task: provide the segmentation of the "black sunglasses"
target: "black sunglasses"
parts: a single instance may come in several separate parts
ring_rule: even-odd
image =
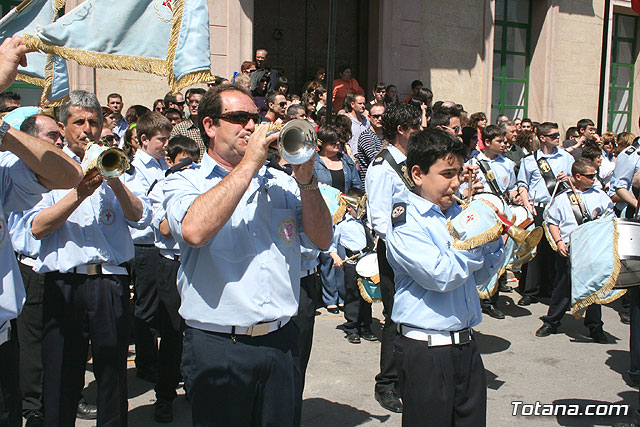
[[[244,111],[233,111],[212,117],[215,119],[222,119],[232,123],[237,124],[246,125],[252,119],[257,125],[260,120],[260,113],[251,113]]]
[[[549,138],[553,140],[557,139],[561,136],[560,135],[559,133],[554,133],[545,135],[544,136]]]
[[[371,117],[378,119],[382,117],[382,114],[371,114]]]
[[[581,175],[590,179],[594,179],[595,178],[597,174],[595,173],[591,173],[593,174],[581,174]]]
[[[185,101],[181,102],[175,102],[175,104],[181,107],[184,106],[185,102]]]
[[[115,140],[116,142],[119,141],[119,136],[117,135],[107,135],[103,137],[104,140],[111,144],[113,144]]]
[[[285,107],[287,103],[288,102],[281,102],[277,104],[281,107]]]

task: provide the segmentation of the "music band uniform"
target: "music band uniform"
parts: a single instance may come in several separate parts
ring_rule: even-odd
[[[105,181],[75,209],[60,227],[41,239],[39,255],[33,270],[46,276],[43,303],[44,334],[42,343],[43,353],[45,426],[74,426],[80,393],[83,387],[88,344],[91,339],[94,374],[98,383],[98,425],[112,423],[127,425],[127,394],[126,361],[128,346],[128,311],[129,295],[127,271],[122,265],[134,257],[134,249],[128,227],[146,228],[151,221],[151,213],[148,201],[142,195],[133,193],[142,201],[143,211],[137,222],[127,219],[113,190]],[[52,190],[36,206],[25,214],[31,230],[33,221],[42,210],[53,206],[72,190]],[[64,152],[80,163],[80,158],[65,145]]]
[[[365,179],[365,185],[368,194],[367,205],[367,216],[372,227],[379,239],[377,249],[380,283],[383,307],[383,313],[385,322],[382,331],[381,342],[380,371],[376,377],[375,393],[379,395],[397,391],[398,383],[398,374],[393,351],[393,342],[397,333],[392,318],[395,291],[394,284],[394,273],[387,261],[386,250],[386,237],[392,209],[392,200],[399,198],[409,190],[390,164],[383,158],[379,156],[369,167]],[[389,144],[386,149],[396,163],[402,166],[406,165],[406,155],[393,145]]]
[[[10,325],[12,320],[18,316],[26,299],[26,295],[7,225],[7,219],[11,211],[22,211],[30,208],[41,199],[41,195],[49,190],[40,184],[34,173],[21,161],[11,153],[0,153],[0,258],[0,272],[2,291],[0,295],[0,424],[13,425],[21,425],[21,400],[18,375],[19,371],[17,338]]]
[[[181,222],[194,200],[218,184],[229,172],[217,163],[209,154],[205,154],[201,163],[167,177],[165,185],[165,205],[171,230],[180,245],[181,265],[178,274],[178,288],[181,298],[180,313],[186,324],[183,352],[183,373],[192,405],[192,419],[195,426],[212,425],[214,415],[216,425],[248,425],[259,420],[265,425],[295,425],[299,423],[302,391],[299,358],[298,328],[289,320],[297,313],[301,270],[300,244],[313,246],[301,230],[302,210],[299,188],[293,178],[274,168],[261,167],[229,219],[213,238],[200,247],[189,246],[182,237]]]
[[[528,190],[530,202],[535,208],[534,221],[536,226],[542,225],[544,208],[551,200],[551,196],[537,163],[537,159],[545,159],[555,177],[561,172],[565,172],[567,176],[571,177],[571,167],[574,161],[574,157],[563,149],[555,147],[549,156],[539,150],[526,156],[522,159],[517,178],[517,184],[518,188],[524,187]],[[555,265],[554,253],[546,239],[542,238],[537,247],[537,253],[534,259],[522,267],[522,276],[519,286],[520,291],[523,296],[536,297],[545,283],[551,285],[554,278],[554,269],[549,267]]]
[[[555,266],[556,274],[552,294],[547,315],[540,317],[544,324],[555,329],[560,326],[562,317],[570,305],[571,293],[571,266],[570,259],[557,254]],[[560,237],[565,244],[569,247],[571,233],[579,226],[569,198],[573,193],[568,191],[557,196],[553,203],[547,208],[546,219],[548,223],[559,227]],[[612,200],[602,191],[593,187],[583,191],[576,190],[588,216],[587,221],[600,217],[605,218],[614,216]],[[584,323],[591,332],[598,330],[602,331],[603,323],[601,319],[601,304],[592,304],[587,308]]]
[[[501,266],[505,256],[503,243],[501,238],[468,251],[451,249],[453,239],[447,228],[447,221],[461,212],[460,206],[454,204],[444,212],[436,205],[410,192],[404,202],[394,203],[392,220],[387,237],[387,257],[394,271],[396,291],[392,316],[399,333],[395,340],[395,349],[403,407],[403,426],[474,426],[486,424],[486,386],[485,373],[479,350],[471,329],[481,322],[482,317],[476,284],[488,280]]]
[[[167,277],[158,275],[157,263],[159,255],[159,249],[154,246],[154,232],[151,226],[141,229],[131,228],[131,236],[133,240],[135,249],[135,256],[131,263],[131,280],[134,284],[135,296],[134,325],[134,334],[136,349],[135,362],[138,376],[147,379],[154,379],[158,377],[159,359],[157,344],[158,333],[158,283]],[[164,159],[156,159],[141,149],[138,149],[131,163],[135,171],[131,174],[125,174],[125,183],[140,194],[146,195],[154,182],[162,180],[168,167]]]

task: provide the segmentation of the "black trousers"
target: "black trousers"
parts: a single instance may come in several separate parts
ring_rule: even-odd
[[[344,329],[346,333],[358,333],[363,329],[370,329],[372,321],[372,309],[371,304],[366,302],[362,297],[357,283],[358,277],[355,269],[356,265],[346,261],[343,266],[345,277],[345,297],[344,316],[346,321],[344,325]]]
[[[152,246],[143,246],[135,245],[135,257],[132,261],[132,277],[135,293],[134,328],[135,347],[136,351],[135,362],[138,373],[142,372],[147,376],[157,376],[158,370],[158,348],[157,339],[159,335],[157,314],[158,308],[157,280],[159,249]]]
[[[0,345],[0,427],[19,427],[22,425],[21,412],[21,398],[19,384],[19,378],[18,345],[15,330],[15,322],[12,320],[12,328],[9,340]]]
[[[466,345],[450,345],[434,347],[428,347],[427,342],[415,340],[399,335],[395,341],[395,351],[398,366],[400,393],[403,403],[402,425],[406,427],[434,427],[467,426],[474,427],[486,425],[486,412],[487,396],[485,371],[478,347],[474,339]]]
[[[92,346],[93,368],[97,383],[98,426],[110,425],[127,426],[127,382],[126,369],[128,338],[128,322],[127,311],[129,296],[127,276],[102,275],[94,276],[55,273],[45,273],[45,287],[43,305],[44,332],[42,346],[42,355],[44,378],[43,384],[45,425],[50,427],[74,426],[78,403],[83,386],[89,340]]]
[[[535,258],[522,266],[522,276],[518,287],[521,294],[527,296],[536,296],[550,289],[554,279],[555,274],[554,267],[554,258],[555,252],[551,248],[546,238],[544,235],[537,247],[537,253]],[[536,226],[542,225],[543,219],[543,207],[537,207],[534,221]]]
[[[561,325],[561,320],[570,305],[571,299],[571,279],[570,275],[571,271],[570,262],[569,258],[562,257],[560,254],[555,254],[555,266],[556,276],[554,281],[551,299],[547,315],[540,317],[544,324],[556,328]],[[601,319],[601,306],[598,304],[592,304],[586,310],[584,323],[591,331],[602,329],[603,323]]]
[[[391,317],[395,292],[394,275],[393,271],[386,258],[386,245],[380,238],[377,248],[377,253],[380,278],[381,293],[383,306],[383,313],[385,321],[382,331],[380,363],[380,373],[375,377],[376,382],[375,389],[376,393],[383,393],[391,389],[396,389],[398,382],[398,375],[394,353],[394,340],[397,334],[396,326]]]
[[[195,427],[206,426],[299,426],[302,395],[298,348],[299,331],[292,321],[280,329],[260,337],[237,335],[234,340],[230,334],[215,333],[187,327],[184,336],[183,370],[192,408],[192,422]]]
[[[302,384],[302,389],[304,389],[306,371],[310,357],[312,346],[314,330],[317,288],[317,276],[315,273],[300,279],[300,295],[298,313],[292,319],[299,331],[299,350],[300,368]]]
[[[17,320],[17,334],[19,346],[20,362],[20,386],[22,397],[22,412],[24,416],[34,412],[42,414],[42,384],[43,378],[42,355],[43,319],[44,275],[34,272],[32,268],[19,262],[19,266],[26,292],[26,300],[22,311]]]
[[[159,331],[161,337],[158,354],[159,367],[158,372],[158,382],[155,387],[156,397],[162,400],[173,401],[177,395],[176,391],[180,378],[180,368],[182,353],[184,322],[178,312],[181,301],[177,286],[177,273],[180,265],[179,261],[170,260],[159,254],[157,266],[158,277],[163,279],[158,281],[157,291],[158,299],[158,308],[157,312]]]

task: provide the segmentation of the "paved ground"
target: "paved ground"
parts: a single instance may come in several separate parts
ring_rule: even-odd
[[[488,426],[572,426],[611,425],[616,422],[624,421],[627,417],[565,416],[512,417],[513,400],[528,403],[580,405],[583,410],[590,404],[614,403],[631,404],[630,415],[638,401],[638,391],[628,386],[623,377],[629,366],[629,327],[620,323],[617,312],[619,301],[603,309],[603,318],[610,344],[604,345],[596,344],[584,335],[586,331],[581,321],[566,315],[559,334],[542,339],[534,337],[534,332],[541,324],[537,318],[546,312],[547,307],[544,303],[522,308],[516,305],[518,295],[512,292],[500,297],[499,306],[508,315],[504,321],[485,317],[476,331],[487,373],[488,393]],[[321,309],[321,314],[316,317],[315,340],[306,380],[303,409],[303,425],[307,427],[344,426],[401,426],[401,416],[382,409],[373,398],[374,376],[378,371],[379,343],[363,341],[360,345],[349,344],[343,337],[343,332],[335,328],[345,320],[339,315],[332,315]],[[153,426],[153,385],[135,378],[135,369],[130,362],[129,377],[129,425],[134,426]],[[174,402],[175,426],[191,426],[189,404],[182,395]],[[379,333],[382,305],[374,304],[374,332]],[[87,377],[89,401],[95,401],[95,382],[90,371]],[[96,423],[79,421],[78,426],[90,426]]]

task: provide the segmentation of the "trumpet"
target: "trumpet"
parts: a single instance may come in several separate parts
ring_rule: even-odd
[[[518,247],[516,255],[517,259],[523,259],[536,248],[543,235],[543,231],[541,227],[536,227],[532,230],[528,231],[515,225],[512,221],[508,220],[504,215],[498,212],[496,215],[503,227],[503,231],[517,243]],[[463,209],[468,205],[468,202],[452,194],[451,198],[459,203]]]
[[[270,123],[268,126],[267,136],[276,132],[280,132],[277,142],[277,147],[281,155],[288,163],[296,165],[305,163],[315,155],[317,148],[317,136],[314,128],[307,120],[301,119],[293,119],[285,124],[279,123]],[[249,136],[244,136],[247,141]]]
[[[117,178],[126,172],[130,167],[129,159],[126,153],[121,149],[114,147],[109,147],[106,141],[101,140],[94,142],[87,138],[86,140],[88,144],[85,151],[85,155],[82,164],[82,168],[85,175],[93,169],[97,169],[100,175],[107,179],[112,178]]]

